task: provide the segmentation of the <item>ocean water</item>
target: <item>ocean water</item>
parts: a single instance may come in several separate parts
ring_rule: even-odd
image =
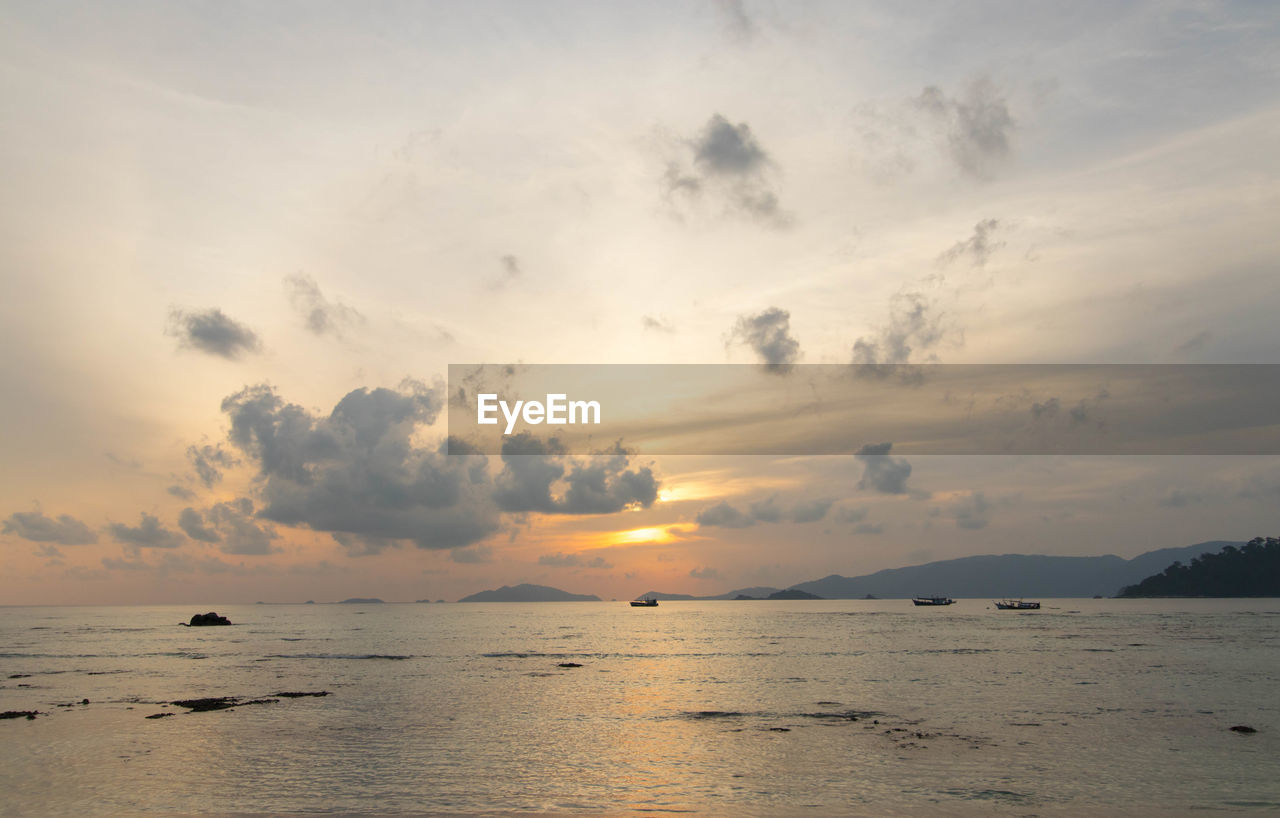
[[[1080,814],[1088,812],[1280,812],[1280,600],[1072,600],[1046,600],[1041,612],[996,612],[988,600],[961,600],[951,608],[913,608],[909,601],[664,602],[655,610],[610,603],[211,606],[237,623],[232,627],[186,628],[176,624],[209,607],[0,608],[0,710],[38,710],[37,719],[0,720],[0,810],[6,815],[422,813],[688,811],[727,814]],[[166,702],[205,696],[268,698],[282,690],[332,693],[193,713]]]

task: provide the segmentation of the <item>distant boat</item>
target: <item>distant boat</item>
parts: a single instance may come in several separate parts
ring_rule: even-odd
[[[630,602],[630,607],[658,607],[658,599],[650,597],[644,597],[646,598],[637,599]]]
[[[1007,599],[999,601],[994,601],[996,608],[1002,610],[1039,610],[1041,606],[1039,602]]]
[[[916,597],[912,600],[914,605],[919,606],[944,606],[954,604],[955,600],[944,596],[933,596],[931,597]]]

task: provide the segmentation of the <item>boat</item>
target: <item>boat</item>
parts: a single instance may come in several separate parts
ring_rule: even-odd
[[[1008,599],[998,601],[994,601],[996,608],[1002,610],[1040,610],[1040,602]]]
[[[658,607],[658,599],[650,597],[646,597],[630,601],[630,607]]]
[[[912,600],[914,605],[919,606],[944,606],[954,604],[955,600],[944,596],[933,596],[931,597],[914,597]]]

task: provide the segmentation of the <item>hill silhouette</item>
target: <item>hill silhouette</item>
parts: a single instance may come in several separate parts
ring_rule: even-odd
[[[1192,559],[1188,566],[1177,560],[1164,570],[1122,590],[1120,597],[1280,597],[1280,537],[1257,537],[1241,547],[1227,545],[1219,552],[1202,554]]]
[[[530,584],[520,584],[516,586],[503,586],[498,589],[482,591],[460,599],[459,602],[547,602],[570,601],[601,601],[599,597],[594,595],[574,594],[553,587]]]

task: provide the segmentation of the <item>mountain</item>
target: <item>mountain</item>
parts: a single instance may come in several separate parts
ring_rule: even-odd
[[[666,593],[651,591],[640,596],[666,601],[673,600],[697,601],[714,600],[733,600],[739,597],[760,598],[765,598],[778,591],[776,587],[757,586],[730,591],[722,594],[708,596],[698,596],[686,594]]]
[[[460,599],[459,602],[551,602],[574,601],[601,601],[599,597],[592,595],[574,594],[552,587],[529,584],[522,584],[515,586],[503,586],[498,589],[482,591]]]
[[[1220,552],[1203,554],[1192,559],[1189,566],[1177,561],[1159,573],[1151,575],[1136,584],[1125,587],[1119,595],[1124,597],[1280,597],[1280,538],[1256,538],[1241,548],[1231,545],[1225,546]]]
[[[775,592],[769,595],[766,599],[773,600],[818,600],[823,598],[819,596],[803,590],[793,588]]]
[[[383,599],[375,598],[350,598],[341,601],[339,604],[385,604]]]
[[[1219,551],[1227,545],[1243,545],[1226,541],[1211,541],[1181,548],[1169,548],[1148,552],[1128,560],[1117,556],[1073,557],[1015,554],[975,556],[887,570],[857,577],[831,576],[794,585],[792,589],[806,591],[828,599],[864,598],[868,594],[889,598],[939,594],[965,598],[1036,597],[1088,597],[1096,595],[1110,596],[1179,560],[1186,561],[1206,553]]]

